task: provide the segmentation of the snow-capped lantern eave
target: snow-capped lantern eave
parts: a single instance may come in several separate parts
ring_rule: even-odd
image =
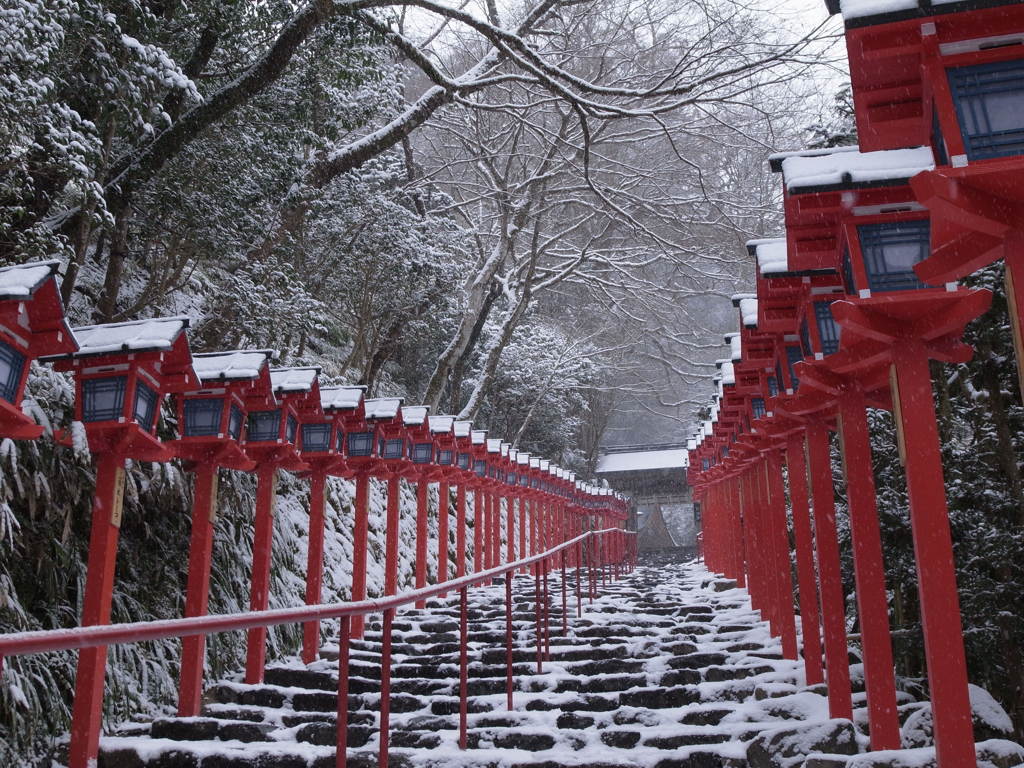
[[[56,278],[59,261],[44,261],[0,268],[0,436],[15,439],[35,439],[45,430],[22,411],[21,407],[31,361],[49,355],[74,353],[77,349],[75,338],[67,324]]]

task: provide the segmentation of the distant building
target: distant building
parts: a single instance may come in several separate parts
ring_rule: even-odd
[[[695,526],[692,493],[687,481],[688,455],[685,444],[636,445],[602,449],[598,459],[595,472],[613,488],[631,497],[637,515],[638,545],[641,551],[651,551],[680,548],[695,548],[697,530]]]

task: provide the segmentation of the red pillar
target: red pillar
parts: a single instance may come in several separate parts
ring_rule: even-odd
[[[527,533],[528,523],[527,506],[528,502],[525,496],[521,496],[519,502],[519,555],[520,559],[524,558],[528,555],[527,544]],[[524,568],[519,571],[524,574],[528,571]]]
[[[269,602],[270,575],[274,512],[276,497],[277,465],[267,464],[259,467],[256,505],[250,604],[250,611],[268,610]],[[266,653],[266,627],[257,627],[247,631],[247,653],[245,679],[246,684],[257,684],[263,681]]]
[[[365,473],[359,473],[356,477],[356,489],[353,536],[352,577],[351,600],[355,602],[366,600],[366,586],[368,539],[369,476]],[[351,623],[351,637],[362,638],[365,625],[365,616],[352,616]]]
[[[305,600],[307,605],[315,605],[321,603],[322,591],[323,560],[325,525],[325,493],[326,475],[321,472],[314,472],[310,477],[309,543],[307,553],[306,585]],[[303,639],[302,658],[305,663],[310,663],[318,657],[320,621],[305,622],[303,629]]]
[[[727,482],[727,501],[729,509],[730,527],[731,532],[730,543],[734,575],[737,585],[742,588],[746,587],[743,541],[742,520],[739,498],[738,478],[732,475]]]
[[[507,499],[506,521],[507,549],[507,556],[506,563],[515,562],[515,496],[510,495]],[[510,574],[508,578],[512,578]]]
[[[116,556],[122,510],[124,481],[124,458],[105,454],[96,456],[96,485],[92,514],[88,567],[81,619],[81,626],[109,624]],[[69,768],[91,768],[95,766],[102,719],[103,695],[107,650],[105,646],[79,650],[69,750]]]
[[[449,530],[450,486],[448,480],[444,480],[439,483],[438,510],[438,554],[437,579],[439,583],[448,580]]]
[[[826,427],[818,422],[807,426],[807,438],[820,583],[820,588],[830,715],[834,718],[852,719],[852,702],[845,620],[845,609],[836,526],[836,519],[828,431]]]
[[[909,342],[902,348],[894,351],[894,396],[903,444],[927,666],[932,700],[937,757],[942,768],[965,768],[976,765],[960,612],[937,426],[935,417],[929,365],[925,350],[919,342]]]
[[[775,552],[778,596],[778,607],[783,654],[785,658],[796,660],[798,656],[795,622],[793,607],[793,590],[792,575],[781,454],[781,450],[773,450],[768,455],[766,465],[769,483],[772,538]]]
[[[398,556],[400,516],[399,512],[400,490],[400,477],[393,473],[388,475],[385,543],[385,574],[384,595],[393,595],[397,593],[398,571]]]
[[[808,500],[807,476],[803,436],[794,436],[789,439],[786,453],[795,538],[805,675],[808,686],[824,682],[818,601],[818,591],[813,550],[813,541]]]
[[[473,571],[478,572],[483,570],[483,549],[484,507],[486,503],[486,492],[477,487],[474,494],[474,546]]]
[[[457,487],[456,514],[456,577],[463,577],[466,572],[466,490],[465,481],[461,481]]]
[[[427,555],[428,545],[428,497],[429,485],[427,481],[421,478],[417,484],[416,536],[415,551],[415,561],[414,584],[415,589],[420,589],[426,586]],[[424,608],[426,603],[423,599],[416,602],[416,608]]]
[[[857,386],[845,391],[839,400],[840,427],[852,538],[857,602],[861,627],[871,744],[873,750],[899,749],[901,745],[884,567],[864,394]]]
[[[212,464],[199,464],[195,472],[194,499],[184,617],[200,616],[207,614],[214,525],[216,513],[217,479],[217,467]],[[182,639],[182,657],[179,684],[178,716],[196,716],[200,712],[205,653],[205,635],[194,635]]]

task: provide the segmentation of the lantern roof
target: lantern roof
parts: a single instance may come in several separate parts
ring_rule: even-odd
[[[189,325],[189,319],[185,317],[171,317],[77,327],[72,331],[80,349],[69,356],[76,358],[123,352],[171,351]]]
[[[56,274],[60,266],[60,262],[56,260],[43,261],[9,266],[0,268],[0,300],[22,300],[32,297],[39,288],[52,276]]]
[[[788,252],[785,238],[771,238],[750,240],[746,244],[749,254],[755,257],[759,274],[765,277],[776,274],[784,274],[788,272]]]
[[[277,394],[303,393],[312,391],[317,381],[321,369],[317,367],[295,367],[293,368],[281,368],[271,369],[271,380],[273,391]]]
[[[758,300],[756,294],[735,294],[732,298],[733,305],[739,308],[743,327],[753,329],[757,329],[758,309]]]
[[[539,468],[543,471],[548,471],[550,467],[550,461],[545,459],[540,459],[539,464]]]
[[[343,385],[320,388],[320,396],[322,408],[326,411],[355,410],[359,408],[365,393],[365,386],[359,385]]]
[[[470,432],[471,440],[473,445],[486,445],[487,441],[487,434],[486,430],[471,430]]]
[[[501,442],[500,447],[500,451],[502,456],[510,456],[511,444],[506,442]]]
[[[861,26],[968,11],[1014,4],[1020,0],[825,0],[829,14],[841,13],[848,26]]]
[[[530,466],[533,460],[530,454],[525,452],[521,451],[517,453],[516,460],[519,465]]]
[[[500,454],[501,450],[502,442],[500,438],[488,438],[486,441],[486,448],[488,453],[493,453]]]
[[[517,463],[518,450],[510,447],[508,451],[508,457],[512,463]]]
[[[734,362],[738,361],[742,359],[742,353],[741,334],[738,332],[733,332],[724,336],[725,341],[730,347],[730,359]]]
[[[464,438],[471,437],[472,427],[472,422],[470,421],[456,419],[453,424],[452,428],[454,433],[457,438]]]
[[[429,406],[403,406],[401,410],[404,423],[409,426],[420,426],[429,425],[433,420],[428,421]]]
[[[452,433],[455,422],[455,417],[450,415],[435,415],[430,418],[429,424],[430,432],[434,434],[447,434]]]
[[[400,398],[375,398],[365,400],[364,405],[366,413],[366,419],[388,420],[397,418],[400,414],[403,400]]]
[[[733,385],[735,384],[735,371],[733,363],[730,361],[726,361],[721,365],[722,375],[722,384],[726,386]]]
[[[267,368],[270,358],[276,353],[272,350],[233,350],[229,351],[198,353],[193,354],[193,368],[202,382],[247,380],[259,378]]]
[[[927,146],[905,149],[880,150],[873,152],[861,152],[857,146],[781,153],[770,156],[772,170],[782,173],[787,191],[791,194],[799,194],[868,187],[903,185],[919,172],[935,169],[933,150]]]

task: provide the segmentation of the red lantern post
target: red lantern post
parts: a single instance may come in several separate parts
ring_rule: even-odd
[[[180,437],[171,444],[175,453],[195,474],[195,484],[185,606],[185,617],[201,616],[207,613],[216,505],[218,471],[220,467],[250,472],[256,465],[244,452],[241,443],[247,408],[250,404],[261,403],[265,408],[274,406],[269,365],[270,351],[257,350],[198,354],[193,356],[193,366],[202,388],[184,393],[176,399]],[[205,654],[205,636],[196,635],[183,639],[178,708],[178,716],[197,716],[200,710]]]
[[[74,331],[79,350],[69,355],[53,358],[57,370],[74,372],[76,385],[75,420],[84,422],[89,447],[95,458],[97,473],[84,600],[81,619],[83,626],[109,623],[117,545],[122,517],[126,459],[160,462],[171,460],[172,454],[154,435],[161,403],[166,394],[196,388],[200,383],[192,368],[192,360],[185,332],[189,321],[184,318],[162,318],[150,320],[83,327]],[[68,762],[71,768],[87,768],[95,763],[101,724],[106,647],[83,649],[79,655]]]

